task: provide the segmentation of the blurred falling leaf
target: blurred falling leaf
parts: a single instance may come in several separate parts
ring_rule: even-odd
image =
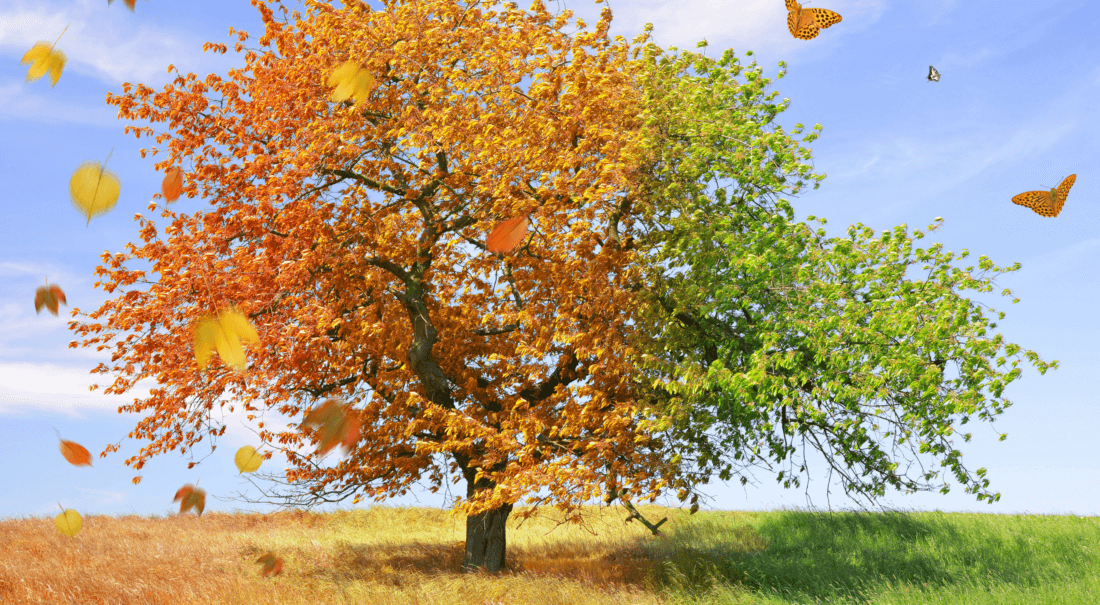
[[[131,12],[135,12],[134,11],[136,0],[123,0],[124,3]],[[113,4],[113,0],[108,0],[109,5]]]
[[[501,222],[488,236],[486,244],[488,250],[493,253],[507,253],[514,249],[524,238],[529,222],[529,213]]]
[[[193,332],[194,340],[194,352],[200,370],[205,370],[209,362],[212,352],[216,351],[226,365],[237,371],[244,371],[246,359],[240,340],[254,343],[258,342],[258,334],[245,317],[234,309],[222,310],[217,319],[210,315],[204,315],[198,322]]]
[[[55,517],[55,525],[61,533],[71,538],[82,529],[82,519],[78,512],[72,509],[63,509],[62,513]]]
[[[261,574],[262,576],[273,575],[277,575],[281,573],[283,566],[283,559],[276,556],[270,552],[256,559],[256,563],[262,563],[264,566]]]
[[[83,465],[91,467],[91,457],[89,451],[82,446],[74,442],[61,439],[58,432],[58,436],[61,441],[60,446],[61,452],[67,461],[76,466]]]
[[[70,193],[73,204],[86,216],[89,224],[91,218],[109,211],[116,205],[120,191],[120,180],[116,174],[107,170],[94,160],[83,163],[73,174],[70,183]]]
[[[50,44],[43,41],[35,44],[22,58],[21,64],[32,63],[27,75],[26,82],[39,79],[49,70],[52,83],[51,87],[56,85],[66,62],[66,57],[61,51],[53,49],[57,42]],[[61,36],[67,30],[67,25]]]
[[[334,398],[326,399],[320,406],[311,410],[304,418],[302,426],[316,427],[320,435],[320,442],[318,448],[318,453],[323,456],[338,444],[342,444],[345,454],[349,453],[354,445],[360,439],[360,426],[357,415],[351,410]]]
[[[180,513],[182,514],[193,508],[197,509],[197,514],[201,516],[205,506],[205,490],[196,487],[190,484],[186,484],[176,492],[174,501],[180,501]]]
[[[58,316],[58,304],[68,304],[64,292],[56,284],[36,288],[35,302],[36,314],[39,314],[44,305],[53,315]]]
[[[249,472],[253,472],[259,469],[264,458],[251,446],[243,446],[237,452],[235,456],[235,463],[240,473]]]
[[[182,170],[178,167],[171,167],[166,171],[166,175],[162,182],[162,192],[167,202],[172,202],[179,198],[182,188]]]
[[[329,75],[326,84],[335,88],[330,98],[335,102],[341,102],[350,97],[355,99],[355,108],[365,102],[374,86],[374,78],[367,70],[362,68],[356,63],[352,61],[347,61]]]

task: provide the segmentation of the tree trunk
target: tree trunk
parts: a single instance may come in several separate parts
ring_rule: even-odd
[[[464,571],[471,571],[477,568],[483,568],[490,572],[497,572],[505,567],[506,545],[506,521],[513,507],[513,504],[505,504],[498,508],[467,517]]]
[[[500,507],[467,517],[467,527],[463,570],[468,572],[481,568],[493,573],[500,571],[505,567],[506,549],[506,521],[513,508],[513,503],[505,503]],[[455,457],[467,482],[467,500],[474,498],[475,493],[493,489],[496,485],[483,476],[477,479],[478,467],[472,466],[470,458],[463,454],[456,453]],[[490,468],[490,472],[501,472],[506,466],[506,461],[499,461]],[[484,448],[480,443],[475,445],[475,452],[478,457],[484,456]]]

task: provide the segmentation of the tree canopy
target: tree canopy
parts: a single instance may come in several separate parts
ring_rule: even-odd
[[[635,348],[643,353],[638,386],[653,415],[644,425],[674,442],[676,460],[694,463],[686,490],[716,474],[728,481],[736,463],[781,462],[794,452],[796,438],[818,449],[842,479],[846,494],[882,497],[886,483],[909,492],[934,488],[914,481],[885,453],[871,432],[886,426],[884,438],[901,446],[917,433],[919,452],[936,454],[978,500],[996,501],[982,467],[971,477],[950,441],[956,417],[964,425],[974,416],[991,421],[1012,403],[997,399],[1022,370],[999,372],[989,362],[1003,349],[1006,356],[1018,355],[1020,347],[986,335],[995,326],[961,291],[990,292],[993,280],[949,265],[955,256],[938,245],[916,251],[905,224],[876,236],[861,223],[848,228],[848,237],[825,238],[825,231],[794,222],[792,206],[778,194],[796,193],[807,183],[825,178],[809,172],[809,152],[777,126],[768,131],[770,121],[789,106],[761,93],[769,83],[753,63],[745,73],[730,50],[717,61],[691,51],[664,56],[654,66],[644,92],[653,161],[645,189],[652,214],[643,222],[654,230],[643,242],[648,287],[643,290]],[[1019,264],[1003,270],[981,255],[977,267],[996,274],[1020,269]],[[787,487],[800,484],[792,464],[776,476]],[[1058,362],[1045,363],[1032,350],[1023,353],[1043,374]],[[907,267],[923,262],[923,279],[907,279]],[[960,377],[945,380],[947,364],[954,364]],[[698,75],[672,78],[690,65]],[[802,142],[814,141],[821,129],[819,124]]]
[[[504,523],[514,504],[546,486],[556,506],[572,514],[582,502],[599,497],[606,465],[638,494],[659,491],[671,481],[674,468],[636,423],[639,407],[631,398],[630,331],[637,274],[631,239],[640,212],[632,203],[642,137],[632,64],[641,49],[606,35],[612,14],[606,8],[593,30],[565,33],[571,14],[550,15],[539,2],[528,12],[483,2],[387,2],[384,10],[307,1],[308,15],[279,23],[266,0],[254,1],[267,25],[258,50],[246,49],[244,69],[230,71],[230,79],[179,75],[161,91],[125,83],[122,95],[107,95],[122,119],[168,123],[171,133],[130,125],[125,131],[167,143],[168,157],[157,163],[179,204],[202,196],[213,208],[188,215],[160,208],[169,222],[162,240],[154,221],[138,215],[143,246],[103,257],[98,285],[108,292],[141,283],[150,287],[123,292],[71,328],[101,349],[124,329],[135,333],[113,344],[115,368],[102,364],[92,372],[119,373],[106,393],[123,393],[144,377],[157,379],[157,389],[119,411],[148,412],[130,436],[154,442],[125,462],[139,470],[150,457],[225,432],[209,426],[211,409],[223,395],[252,414],[270,409],[295,419],[320,399],[345,401],[359,436],[349,430],[350,452],[333,468],[322,468],[317,453],[301,455],[298,446],[333,439],[303,422],[299,431],[274,433],[258,424],[263,442],[287,452],[289,482],[309,485],[310,500],[398,496],[426,474],[434,492],[457,470],[468,486],[453,511],[468,515],[466,563],[498,570],[504,563]],[[520,215],[532,221],[528,236],[508,254],[487,251],[486,232]],[[124,265],[132,259],[149,260],[156,279]],[[248,356],[228,354],[247,341]],[[236,31],[240,53],[249,34]]]

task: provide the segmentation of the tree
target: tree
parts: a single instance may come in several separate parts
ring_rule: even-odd
[[[500,12],[483,2],[389,2],[378,12],[357,4],[338,9],[310,0],[306,17],[277,23],[266,0],[255,0],[266,25],[262,53],[248,49],[243,70],[230,70],[231,81],[180,75],[160,92],[124,83],[122,96],[107,95],[122,119],[169,123],[173,133],[128,125],[124,132],[168,142],[169,157],[158,163],[175,198],[209,197],[214,209],[185,216],[162,207],[161,216],[172,220],[162,241],[153,221],[137,215],[144,246],[109,256],[96,271],[106,292],[142,283],[105,304],[71,328],[101,350],[123,329],[135,332],[114,345],[117,377],[106,393],[123,393],[143,377],[156,377],[160,386],[119,411],[150,412],[128,436],[154,441],[125,463],[139,470],[151,456],[224,434],[225,427],[202,429],[219,397],[230,394],[249,414],[275,408],[292,419],[321,399],[346,401],[362,433],[346,458],[330,469],[294,449],[322,437],[313,427],[275,434],[259,423],[261,440],[288,453],[287,481],[310,486],[311,502],[402,494],[427,471],[434,491],[456,470],[466,482],[466,499],[456,498],[455,514],[467,514],[466,566],[498,570],[505,565],[505,523],[515,502],[545,486],[574,523],[579,504],[599,495],[605,468],[616,474],[622,495],[658,492],[676,474],[659,445],[636,427],[640,413],[631,396],[629,336],[637,278],[630,237],[639,217],[631,198],[641,134],[628,43],[606,36],[612,13],[606,8],[593,32],[563,33],[571,13],[552,17],[539,2],[526,14],[510,3]],[[484,235],[501,221],[528,214],[534,222],[529,236],[508,255],[487,253]],[[245,363],[227,363],[210,354],[219,336],[215,312],[255,339]],[[148,259],[158,278],[124,266],[131,259]],[[197,362],[193,333],[204,343]],[[240,53],[248,33],[236,31]]]
[[[639,241],[647,267],[635,347],[641,354],[636,387],[650,414],[643,426],[669,439],[677,460],[694,463],[680,489],[689,491],[715,473],[727,481],[737,460],[752,464],[772,456],[778,464],[794,452],[793,439],[809,440],[843,478],[845,493],[881,497],[886,483],[909,492],[934,488],[916,483],[887,456],[869,431],[885,425],[898,446],[918,432],[920,453],[936,453],[978,500],[996,501],[982,467],[973,479],[949,440],[955,414],[966,424],[974,414],[991,421],[1012,403],[996,399],[1021,370],[1000,374],[989,362],[1002,348],[1002,335],[986,338],[986,321],[980,308],[954,290],[991,291],[993,281],[950,266],[954,253],[940,254],[940,244],[914,252],[904,224],[874,239],[872,230],[859,224],[848,228],[848,237],[825,239],[825,232],[794,222],[789,202],[769,197],[825,178],[809,173],[809,152],[779,128],[764,130],[788,104],[769,105],[760,95],[769,82],[752,63],[737,83],[742,68],[730,50],[717,61],[691,51],[669,56],[651,53],[645,104],[653,159],[643,206],[652,210],[642,223],[658,227]],[[905,279],[907,266],[919,261],[928,273],[922,281]],[[793,463],[776,477],[786,487],[799,484]],[[1024,354],[1043,374],[1059,362],[1045,363],[1031,350]],[[983,255],[978,264],[983,271],[1010,272],[1020,268],[1000,269]],[[947,381],[943,372],[954,361],[960,377]],[[1006,355],[1017,355],[1021,347],[1008,343]],[[676,77],[690,66],[700,75]],[[991,391],[995,400],[986,403],[982,388]],[[814,141],[821,126],[802,140]],[[925,472],[926,481],[939,472]]]

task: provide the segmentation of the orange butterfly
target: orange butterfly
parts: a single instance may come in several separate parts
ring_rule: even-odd
[[[831,10],[815,8],[803,8],[800,3],[795,0],[785,0],[785,4],[788,11],[787,22],[790,33],[797,39],[809,40],[815,38],[819,33],[821,29],[827,28],[842,21],[841,15]]]
[[[1066,200],[1069,191],[1076,179],[1076,174],[1071,174],[1063,180],[1059,186],[1048,191],[1033,191],[1022,193],[1012,198],[1013,203],[1032,209],[1036,213],[1045,217],[1054,217],[1058,216]]]

